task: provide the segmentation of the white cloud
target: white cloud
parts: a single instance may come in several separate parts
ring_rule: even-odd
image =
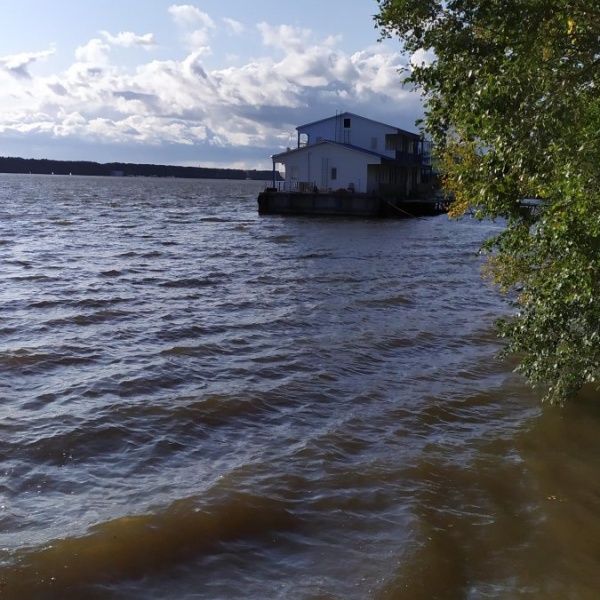
[[[293,52],[302,52],[310,45],[311,35],[311,30],[297,28],[287,25],[272,26],[264,22],[260,22],[257,26],[262,37],[262,41],[264,45],[278,48],[286,53]]]
[[[199,25],[208,29],[214,29],[216,26],[212,18],[206,13],[191,5],[171,5],[168,10],[175,21],[177,23],[181,26],[192,27]]]
[[[91,40],[86,44],[77,48],[75,52],[75,56],[78,62],[88,64],[90,65],[103,66],[108,64],[108,53],[110,50],[110,46],[99,39],[96,38]]]
[[[400,77],[398,72],[404,65],[404,59],[400,55],[394,54],[384,54],[376,53],[371,50],[365,50],[354,54],[351,58],[353,64],[360,74],[360,78],[356,83],[356,90],[358,94],[371,93],[386,95],[390,94],[392,90],[400,88]]]
[[[115,46],[132,47],[143,47],[148,49],[157,46],[157,44],[152,33],[148,33],[143,35],[136,35],[135,33],[128,31],[120,32],[115,36],[106,31],[100,31],[101,35],[105,38],[106,41]]]
[[[209,43],[210,41],[210,33],[203,29],[198,29],[188,32],[185,37],[188,47],[193,51],[199,51],[207,55],[212,53]]]
[[[21,53],[4,57],[0,57],[0,70],[4,71],[12,76],[17,78],[28,79],[31,77],[28,68],[37,61],[45,59],[55,54],[55,49],[53,48],[48,50],[37,52]]]
[[[435,53],[431,50],[426,50],[421,48],[414,53],[409,59],[409,63],[411,67],[422,66],[420,65],[428,66],[432,64],[436,59]]]
[[[182,29],[185,41],[188,48],[193,51],[208,55],[211,51],[209,43],[212,35],[216,28],[214,20],[207,14],[203,12],[196,7],[191,5],[173,5],[169,8],[169,12],[178,26]]]
[[[233,19],[225,17],[223,21],[226,25],[231,34],[239,35],[241,34],[246,30],[243,24]]]

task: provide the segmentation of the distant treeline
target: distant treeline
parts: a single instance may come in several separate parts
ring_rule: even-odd
[[[103,164],[87,161],[63,161],[44,159],[28,159],[12,157],[0,157],[0,173],[17,173],[101,176],[133,176],[220,179],[227,179],[238,180],[242,179],[263,180],[272,180],[272,170],[250,170],[223,168],[189,167],[147,164],[116,163],[107,163]],[[278,172],[276,179],[280,179]]]

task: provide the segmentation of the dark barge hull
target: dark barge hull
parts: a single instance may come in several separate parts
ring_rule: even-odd
[[[370,194],[354,193],[285,192],[266,190],[258,195],[258,212],[262,215],[302,215],[343,216],[377,218],[406,218],[437,215],[447,211],[447,203],[437,198],[407,200],[387,197]]]

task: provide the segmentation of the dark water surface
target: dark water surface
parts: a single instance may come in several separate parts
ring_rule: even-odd
[[[154,599],[418,600],[495,598],[595,599],[600,596],[600,414],[591,392],[574,406],[562,410],[540,406],[539,397],[494,356],[499,349],[491,324],[505,306],[479,277],[478,244],[499,226],[467,219],[453,222],[444,217],[399,221],[258,217],[255,197],[264,184],[253,182],[0,175],[0,402],[0,598],[9,600]]]

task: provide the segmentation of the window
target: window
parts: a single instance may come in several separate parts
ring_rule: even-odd
[[[333,167],[335,168],[331,168],[331,179],[332,181],[337,179],[337,168]]]
[[[343,122],[343,126],[346,130],[347,129],[351,127],[351,119],[349,118],[344,118]]]
[[[386,150],[392,150],[394,151],[399,149],[399,136],[398,136],[394,134],[388,134],[385,139],[386,145]]]

